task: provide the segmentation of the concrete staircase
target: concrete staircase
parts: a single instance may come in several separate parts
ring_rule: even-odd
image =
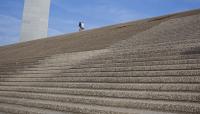
[[[121,41],[110,46],[104,49],[88,51],[59,54],[43,57],[30,58],[36,62],[29,62],[21,60],[14,63],[0,65],[0,114],[29,114],[200,114],[200,58],[199,47],[200,41],[199,37],[200,29],[198,29],[200,20],[200,15],[193,15],[195,16],[184,17],[176,19],[171,19],[143,32],[133,36],[127,40]]]

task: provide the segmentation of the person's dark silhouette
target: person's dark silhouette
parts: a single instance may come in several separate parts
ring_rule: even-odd
[[[84,27],[84,23],[80,21],[79,24],[79,31],[81,31],[85,29]]]

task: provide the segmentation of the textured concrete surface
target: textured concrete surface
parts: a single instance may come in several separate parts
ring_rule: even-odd
[[[51,0],[25,0],[24,6],[23,19],[22,23],[20,41],[22,42],[34,40],[42,38],[46,38],[48,34],[48,24],[49,16],[50,4]]]
[[[4,113],[19,114],[60,114],[64,113],[71,114],[200,114],[200,58],[199,41],[200,34],[200,10],[193,11],[159,17],[111,26],[93,30],[85,31],[68,35],[59,36],[55,38],[44,39],[18,44],[2,47],[0,47],[0,112]],[[13,58],[12,54],[16,54],[16,58]],[[24,50],[29,48],[33,50]]]

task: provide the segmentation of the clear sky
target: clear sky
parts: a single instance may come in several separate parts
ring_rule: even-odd
[[[157,16],[166,14],[171,13],[200,8],[200,0],[52,0],[51,5],[49,21],[49,30],[48,34],[51,36],[74,32],[78,31],[77,24],[80,20],[84,21],[87,29],[90,29],[118,23],[136,20],[144,18]],[[0,46],[19,42],[20,31],[23,10],[24,0],[0,0]]]

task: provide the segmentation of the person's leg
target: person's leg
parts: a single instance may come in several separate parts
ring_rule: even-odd
[[[85,28],[81,27],[82,30],[85,30],[83,29]]]

